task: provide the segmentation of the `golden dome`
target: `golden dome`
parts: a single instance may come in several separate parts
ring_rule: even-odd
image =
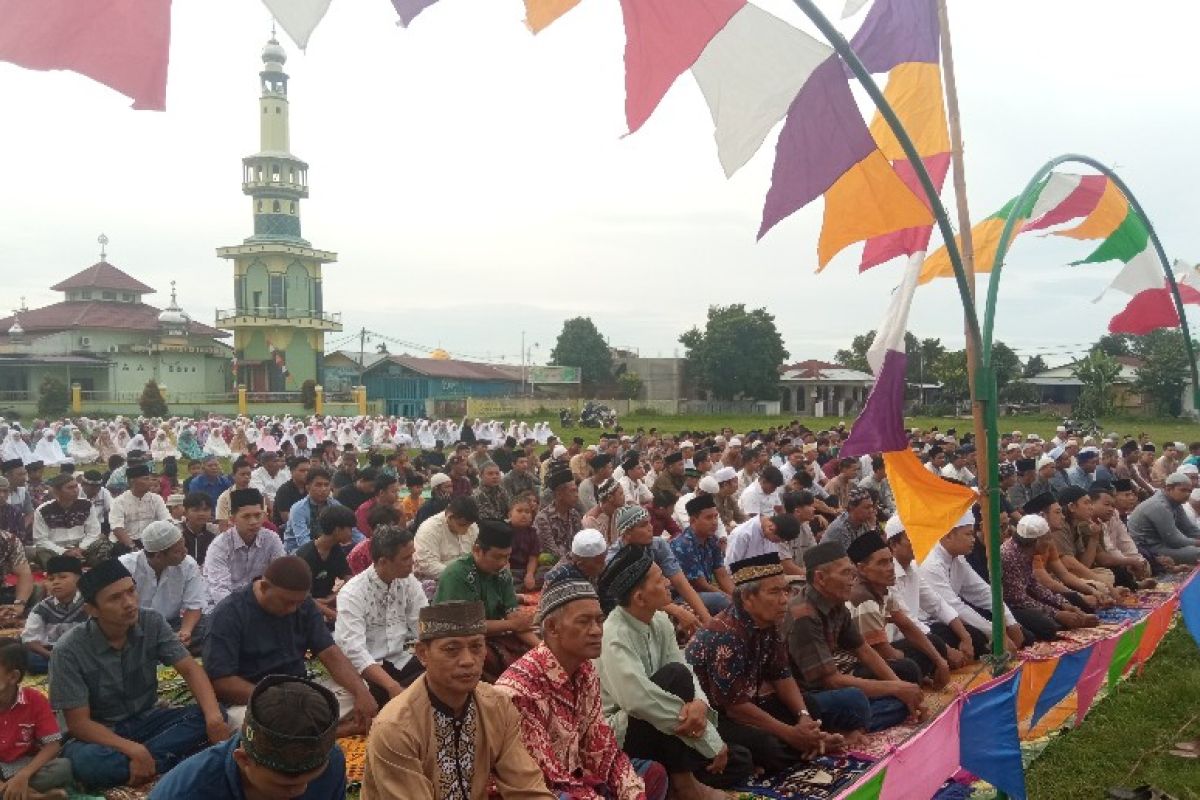
[[[430,354],[430,358],[438,360],[450,360],[450,354],[443,349],[439,348],[434,350]]]

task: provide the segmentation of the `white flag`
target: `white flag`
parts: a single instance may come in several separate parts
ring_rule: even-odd
[[[901,284],[894,290],[890,304],[883,320],[866,355],[868,363],[873,373],[878,377],[882,369],[887,351],[892,350],[901,353],[905,352],[905,340],[909,313],[925,256],[925,251],[918,251],[910,256]]]
[[[275,19],[294,42],[303,50],[307,47],[310,36],[328,10],[331,0],[263,0]]]

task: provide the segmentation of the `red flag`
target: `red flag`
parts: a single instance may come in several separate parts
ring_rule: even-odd
[[[72,70],[115,89],[133,100],[133,108],[140,110],[165,110],[167,72],[169,53],[171,0],[0,0],[0,60],[37,70]]]
[[[1133,297],[1125,308],[1110,320],[1109,329],[1110,333],[1127,333],[1135,335],[1144,335],[1155,329],[1177,327],[1180,323],[1175,301],[1169,289],[1165,285],[1161,288],[1142,291]],[[1184,282],[1178,285],[1182,303],[1200,305],[1200,292]]]

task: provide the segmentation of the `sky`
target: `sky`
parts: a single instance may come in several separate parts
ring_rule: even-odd
[[[564,319],[589,315],[611,344],[652,356],[684,355],[678,335],[703,321],[709,305],[739,303],[773,313],[792,361],[831,357],[855,335],[876,327],[904,265],[900,259],[859,275],[857,244],[815,274],[822,201],[816,201],[755,241],[774,156],[774,132],[752,162],[727,181],[717,160],[709,112],[691,74],[682,75],[643,130],[624,137],[624,32],[617,0],[588,0],[535,37],[524,26],[521,0],[441,0],[404,30],[387,0],[335,0],[303,53],[287,37],[292,152],[309,163],[310,199],[302,203],[303,235],[316,247],[340,254],[324,271],[325,310],[342,312],[346,332],[326,338],[334,345],[362,328],[391,337],[390,350],[443,347],[457,357],[520,362],[522,331],[533,362],[545,363]],[[47,287],[99,260],[98,234],[109,236],[108,261],[160,290],[146,301],[164,307],[174,279],[185,311],[202,322],[232,304],[232,265],[215,256],[215,247],[238,244],[252,232],[251,200],[240,193],[241,158],[257,151],[260,54],[272,21],[264,5],[244,0],[175,1],[166,112],[133,112],[126,97],[76,74],[28,71],[0,62],[4,120],[0,125],[0,308],[35,307],[62,299]],[[1171,258],[1200,261],[1195,150],[1200,111],[1193,43],[1200,6],[1175,0],[949,1],[962,115],[969,205],[974,222],[1001,208],[1045,160],[1064,152],[1086,153],[1117,169],[1144,205]],[[1115,292],[1091,303],[1121,265],[1066,266],[1090,253],[1095,243],[1029,236],[1016,243],[1002,281],[996,335],[1022,354],[1061,364],[1096,340],[1128,298]],[[919,289],[909,324],[913,333],[962,347],[962,310],[951,280]],[[808,32],[816,31],[789,0],[752,1]],[[865,11],[837,24],[848,36],[861,24]],[[836,21],[842,0],[819,0]]]

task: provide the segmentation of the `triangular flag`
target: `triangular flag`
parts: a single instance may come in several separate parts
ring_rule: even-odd
[[[626,78],[626,113],[629,133],[636,132],[648,119],[678,76],[692,67],[710,41],[745,4],[747,0],[692,0],[684,4],[676,0],[621,0],[627,40],[625,52]]]
[[[1081,261],[1072,262],[1073,266],[1088,263],[1101,263],[1112,260],[1127,261],[1145,250],[1149,240],[1149,229],[1130,206],[1125,218],[1115,231],[1091,254]]]
[[[940,28],[936,0],[876,0],[850,44],[866,68],[873,73],[888,72],[901,63],[917,62],[937,64],[940,52]]]
[[[415,18],[423,11],[430,6],[434,4],[438,0],[392,0],[393,5],[400,18],[398,23],[404,27],[408,27]]]
[[[877,376],[881,374],[886,354],[889,350],[905,353],[907,323],[920,272],[924,259],[924,253],[919,252],[911,255],[901,283],[893,293],[886,313],[866,354],[866,359],[873,373]]]
[[[866,5],[869,0],[846,0],[846,1],[842,14],[842,18],[845,19],[855,15]]]
[[[1047,228],[1090,214],[1100,201],[1108,184],[1108,179],[1102,175],[1081,176],[1053,173],[1031,215],[1032,221],[1023,228],[1023,232]],[[1072,191],[1058,202],[1051,202],[1058,199],[1065,180],[1075,185]],[[1046,198],[1044,203],[1042,197]]]
[[[297,46],[304,50],[315,28],[321,21],[330,6],[331,0],[262,0],[275,19]]]
[[[526,12],[526,24],[535,35],[579,4],[580,0],[525,0]]]
[[[1109,285],[1092,302],[1098,302],[1110,288],[1135,296],[1144,291],[1157,289],[1163,286],[1165,279],[1160,260],[1154,250],[1146,248],[1128,261],[1117,274]]]
[[[780,121],[813,71],[832,54],[830,47],[752,4],[748,4],[734,15],[704,49],[691,69],[709,107],[714,124],[719,157],[726,175],[731,176],[758,151],[772,128]]]
[[[86,76],[131,98],[135,110],[165,110],[170,37],[171,0],[0,0],[0,59],[28,69],[41,70],[70,70]]]
[[[1054,235],[1084,240],[1091,239],[1105,239],[1115,231],[1124,220],[1128,211],[1128,202],[1113,182],[1106,180],[1104,189],[1098,202],[1085,219],[1076,227],[1061,231],[1055,231]]]
[[[923,259],[931,238],[933,225],[924,225],[872,238],[866,242],[860,262],[860,272],[903,255],[910,256],[920,251]],[[950,152],[922,158],[922,160],[939,193],[944,183],[950,162]],[[893,161],[893,168],[904,183],[923,204],[929,203],[909,160]]]
[[[994,214],[973,226],[971,230],[975,272],[979,274],[991,272],[1000,243],[1007,217],[1018,201],[1020,197],[1012,199]],[[954,271],[945,245],[926,258],[919,283],[923,284],[937,278],[953,277]],[[1026,210],[1018,215],[1011,234],[1010,242],[1021,229],[1022,221],[1028,218],[1028,212],[1035,204],[1040,193],[1040,189],[1029,200]],[[961,251],[963,238],[959,235],[954,238]]]
[[[888,481],[893,491],[898,514],[903,522],[918,562],[923,560],[938,540],[953,528],[955,524],[976,501],[977,495],[969,488],[943,479],[932,474],[910,449],[883,453]]]
[[[1110,320],[1108,328],[1110,333],[1126,333],[1134,335],[1144,335],[1156,329],[1178,327],[1180,323],[1178,311],[1172,294],[1164,282],[1160,288],[1143,291],[1134,296],[1125,308]],[[1178,284],[1181,299],[1185,304],[1200,305],[1200,291],[1187,284]]]

